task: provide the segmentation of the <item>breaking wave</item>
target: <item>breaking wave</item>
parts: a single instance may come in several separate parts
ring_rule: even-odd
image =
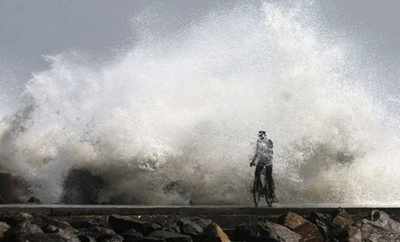
[[[145,204],[247,204],[251,202],[249,193],[253,170],[248,167],[258,129],[265,129],[275,144],[274,173],[277,185],[277,194],[281,202],[326,202],[369,203],[395,202],[400,194],[398,187],[399,177],[396,171],[400,151],[398,133],[391,123],[395,119],[378,100],[383,95],[368,88],[358,65],[356,53],[352,53],[351,40],[336,39],[334,32],[325,29],[316,4],[307,1],[292,3],[264,3],[261,8],[246,4],[227,10],[211,13],[200,21],[167,37],[159,36],[150,30],[136,17],[135,29],[144,29],[132,48],[100,65],[84,61],[79,53],[62,53],[48,58],[50,69],[33,75],[25,88],[22,108],[13,115],[5,116],[0,124],[0,167],[21,177],[29,184],[29,192],[47,203],[122,203]]]

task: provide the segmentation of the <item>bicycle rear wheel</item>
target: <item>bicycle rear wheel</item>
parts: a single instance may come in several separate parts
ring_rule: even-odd
[[[256,178],[253,184],[253,198],[255,207],[258,207],[259,203],[260,205],[261,195],[261,184],[260,180]]]
[[[267,182],[266,183],[266,184],[264,188],[265,189],[264,192],[265,200],[268,206],[268,207],[272,207],[273,200],[272,193],[272,192]]]

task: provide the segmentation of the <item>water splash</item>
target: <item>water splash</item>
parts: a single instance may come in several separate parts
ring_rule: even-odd
[[[79,53],[63,53],[48,58],[51,66],[48,70],[35,74],[26,86],[25,96],[29,97],[28,107],[14,117],[2,120],[0,132],[2,147],[0,154],[5,168],[19,174],[30,182],[33,193],[45,202],[86,202],[84,197],[74,195],[73,181],[86,173],[85,183],[101,183],[90,200],[102,203],[169,204],[246,204],[250,202],[249,189],[253,172],[247,165],[258,128],[266,129],[276,145],[275,172],[279,199],[283,202],[358,202],[369,203],[390,202],[398,197],[400,191],[395,186],[399,177],[395,174],[398,132],[384,123],[382,117],[390,116],[365,87],[362,75],[354,71],[358,66],[348,46],[326,34],[316,5],[307,1],[295,3],[265,3],[261,9],[248,5],[242,5],[228,11],[215,12],[173,36],[166,38],[144,32],[134,47],[102,66],[81,63]]]

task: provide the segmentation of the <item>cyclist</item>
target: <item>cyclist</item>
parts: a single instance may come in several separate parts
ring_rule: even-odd
[[[260,130],[258,133],[258,137],[257,141],[256,150],[253,158],[249,166],[256,166],[255,174],[255,178],[259,177],[262,170],[265,166],[266,172],[266,182],[268,183],[273,200],[273,202],[277,202],[277,199],[275,195],[275,188],[272,174],[273,148],[273,144],[272,140],[268,138],[264,130]]]

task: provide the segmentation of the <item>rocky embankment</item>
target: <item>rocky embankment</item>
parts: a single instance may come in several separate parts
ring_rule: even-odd
[[[400,241],[400,223],[390,217],[387,213],[374,209],[367,218],[356,217],[349,214],[344,210],[339,210],[334,214],[330,214],[313,212],[304,216],[291,212],[269,219],[265,217],[251,217],[248,221],[230,225],[220,226],[210,219],[199,217],[160,216],[121,216],[117,215],[101,216],[79,216],[59,217],[39,215],[32,215],[27,213],[7,214],[0,215],[0,241],[35,242],[162,242],[225,242],[232,241],[253,242],[276,241],[305,241],[309,242],[328,241],[350,241],[354,242],[371,241]]]

